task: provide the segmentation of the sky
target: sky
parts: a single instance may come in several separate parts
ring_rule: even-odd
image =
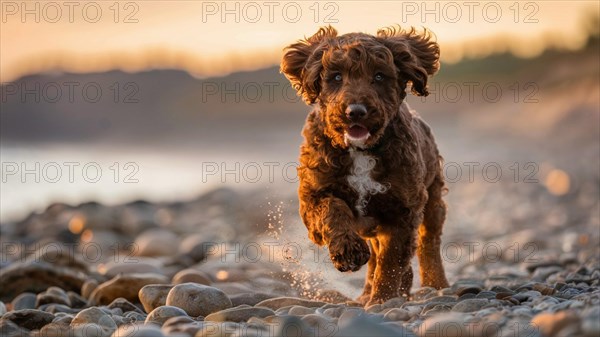
[[[8,82],[27,74],[56,70],[90,72],[117,69],[136,71],[154,68],[170,68],[183,69],[201,77],[274,65],[280,61],[282,48],[305,36],[310,36],[321,26],[332,24],[340,33],[360,31],[374,34],[379,28],[392,25],[426,27],[435,33],[442,49],[442,62],[456,62],[465,56],[478,57],[505,50],[524,57],[534,57],[549,46],[572,49],[580,48],[586,40],[583,30],[586,15],[599,12],[598,1],[336,1],[161,1],[1,1],[0,6],[0,81]]]

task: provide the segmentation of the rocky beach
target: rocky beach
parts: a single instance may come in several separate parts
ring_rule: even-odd
[[[446,289],[419,288],[416,279],[410,299],[396,298],[385,303],[364,308],[352,299],[362,287],[363,273],[344,274],[333,271],[326,250],[313,247],[296,218],[294,205],[261,200],[257,191],[245,194],[228,189],[217,189],[191,201],[163,204],[140,201],[115,206],[87,203],[76,206],[53,204],[43,212],[14,223],[3,224],[0,284],[0,335],[8,336],[352,336],[597,336],[600,332],[600,273],[598,220],[593,188],[585,188],[561,197],[552,196],[541,184],[520,185],[520,197],[490,209],[490,213],[506,215],[497,225],[515,224],[511,231],[490,226],[479,232],[472,231],[469,223],[446,230],[443,252],[451,287]],[[477,207],[498,203],[497,196],[480,183],[477,191],[468,184],[457,190],[448,201],[464,200],[473,193],[485,195],[491,200],[479,200]],[[540,205],[519,206],[519,198],[535,199]],[[492,189],[511,193],[511,183],[501,183]],[[475,205],[464,204],[454,212],[459,215]]]

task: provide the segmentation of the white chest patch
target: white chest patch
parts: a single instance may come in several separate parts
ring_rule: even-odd
[[[370,196],[379,193],[385,193],[389,187],[376,181],[372,178],[371,173],[376,164],[376,159],[371,156],[360,151],[350,148],[350,155],[353,160],[353,166],[351,170],[351,174],[346,178],[349,184],[358,194],[358,200],[355,206],[360,215],[364,215],[365,209],[369,201]]]

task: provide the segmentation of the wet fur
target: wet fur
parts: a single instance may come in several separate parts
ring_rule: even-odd
[[[356,270],[368,263],[367,277],[363,293],[358,300],[365,304],[381,303],[393,297],[409,295],[412,279],[411,259],[416,252],[419,259],[422,285],[440,288],[448,287],[440,254],[441,235],[446,209],[442,196],[445,190],[442,172],[442,160],[429,127],[404,101],[408,87],[415,95],[427,95],[427,79],[439,69],[439,48],[427,32],[418,33],[413,29],[407,31],[396,28],[381,29],[376,36],[354,33],[339,36],[333,27],[324,27],[312,36],[287,47],[280,68],[307,104],[314,104],[315,108],[309,115],[303,130],[304,142],[301,146],[299,177],[300,214],[312,241],[319,245],[327,245],[335,267],[341,271]],[[350,124],[345,111],[349,104],[361,103],[367,107],[368,115],[361,123],[372,134],[362,150],[345,144],[344,132]],[[334,74],[342,74],[343,81],[331,80]],[[383,74],[381,82],[373,79],[374,73]]]

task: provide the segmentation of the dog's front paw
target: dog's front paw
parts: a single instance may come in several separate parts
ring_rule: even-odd
[[[330,257],[336,269],[343,272],[350,271],[358,271],[363,265],[367,263],[370,257],[370,251],[366,241],[361,238],[357,235],[353,233],[349,233],[343,236],[337,237],[329,243],[329,249]]]

